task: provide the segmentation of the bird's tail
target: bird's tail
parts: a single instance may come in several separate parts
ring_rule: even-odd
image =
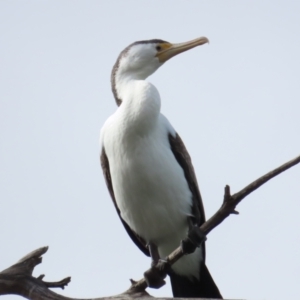
[[[173,294],[174,297],[195,298],[204,298],[223,299],[221,294],[218,288],[208,270],[205,264],[203,263],[200,270],[200,278],[199,280],[195,278],[191,279],[187,277],[183,276],[177,274],[173,271],[169,274],[170,276]]]

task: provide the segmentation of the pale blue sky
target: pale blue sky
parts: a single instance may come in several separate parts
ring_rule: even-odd
[[[95,297],[120,293],[129,287],[129,278],[139,279],[151,263],[133,244],[120,223],[105,186],[99,163],[99,131],[106,118],[115,111],[116,107],[110,88],[110,72],[119,52],[133,41],[144,39],[159,38],[172,42],[182,42],[201,36],[208,36],[210,44],[192,50],[170,60],[149,79],[159,89],[162,100],[162,110],[182,137],[192,157],[208,218],[221,206],[224,185],[230,184],[234,193],[261,175],[300,154],[300,17],[300,4],[296,1],[51,1],[29,1],[1,0],[0,5],[0,235],[0,269],[4,269],[35,248],[46,245],[51,246],[42,264],[36,268],[35,275],[46,274],[45,280],[58,280],[66,276],[72,276],[72,281],[62,294],[72,297]],[[296,166],[249,196],[238,206],[239,216],[232,216],[209,235],[207,245],[207,265],[225,298],[248,299],[296,299],[299,293],[300,261],[299,257],[300,239],[299,227],[300,193],[300,166]],[[157,291],[150,290],[150,294],[172,296],[169,285]]]

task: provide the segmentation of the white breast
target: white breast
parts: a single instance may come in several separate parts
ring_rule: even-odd
[[[187,216],[191,215],[192,196],[183,172],[170,148],[168,137],[170,133],[174,135],[175,131],[165,117],[159,113],[154,114],[155,107],[136,114],[134,110],[128,113],[122,104],[118,110],[106,123],[102,130],[102,142],[108,158],[115,197],[122,217],[132,230],[144,238],[146,242],[154,242],[158,247],[161,257],[166,256],[178,246],[181,239],[185,238],[188,230],[187,221]],[[172,267],[182,275],[194,268],[193,276],[198,277],[198,269],[200,257],[199,250],[192,255],[186,256]]]

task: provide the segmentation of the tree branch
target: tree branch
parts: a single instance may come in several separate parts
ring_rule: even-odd
[[[237,214],[235,207],[247,196],[268,181],[281,173],[294,166],[300,162],[300,156],[297,157],[284,164],[277,168],[271,171],[254,181],[237,193],[231,196],[230,192],[230,188],[227,184],[225,187],[223,204],[217,212],[200,227],[204,234],[208,234],[212,230],[221,223],[231,214]],[[184,255],[182,251],[181,247],[176,248],[166,259],[171,266],[177,261]],[[131,293],[131,292],[144,290],[148,287],[144,278],[133,284],[127,292]]]
[[[71,280],[70,276],[58,282],[47,282],[43,281],[44,275],[41,275],[36,278],[32,276],[33,268],[42,262],[42,255],[47,252],[48,247],[42,247],[30,253],[24,257],[18,262],[12,266],[0,272],[0,295],[14,294],[19,295],[32,300],[89,300],[87,299],[69,298],[52,292],[49,288],[64,288]],[[231,195],[229,185],[225,187],[223,203],[219,210],[208,220],[200,227],[201,231],[206,235],[217,226],[221,223],[231,214],[237,214],[235,208],[245,197],[271,179],[300,162],[300,155],[294,159],[288,162],[259,178],[234,195]],[[147,297],[152,297],[144,290],[148,287],[144,278],[138,281],[131,280],[132,286],[122,294],[110,297],[89,299],[90,300],[117,299],[127,299]],[[169,255],[166,259],[171,266],[173,264],[184,255],[180,246]]]
[[[45,275],[41,275],[36,278],[32,276],[32,274],[34,267],[42,262],[42,255],[48,251],[48,247],[42,247],[30,253],[24,257],[15,264],[8,268],[0,272],[0,296],[3,295],[12,294],[19,295],[32,300],[100,300],[112,298],[117,300],[120,299],[132,298],[128,295],[119,295],[110,297],[89,299],[69,298],[55,293],[48,289],[49,287],[54,288],[58,287],[63,289],[71,280],[70,276],[58,282],[46,282],[42,280]],[[132,294],[135,298],[145,297],[146,296],[150,297],[146,291],[143,292]]]

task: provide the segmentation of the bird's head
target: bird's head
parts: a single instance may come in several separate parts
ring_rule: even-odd
[[[123,80],[128,80],[132,79],[137,80],[143,80],[152,74],[165,62],[176,55],[200,45],[202,45],[209,42],[206,37],[201,37],[187,42],[174,44],[161,40],[157,39],[134,42],[123,50],[120,54],[113,68],[111,78],[112,90],[118,106],[123,102],[118,95],[118,84]]]

